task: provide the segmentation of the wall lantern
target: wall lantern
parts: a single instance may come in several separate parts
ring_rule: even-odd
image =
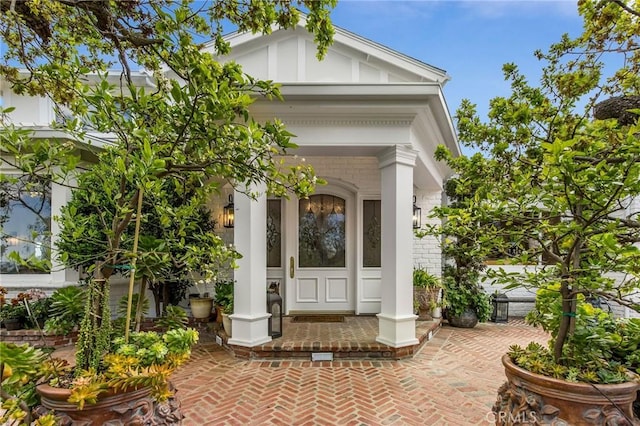
[[[234,228],[234,209],[233,196],[229,194],[229,202],[223,209],[223,226],[226,228]]]
[[[267,291],[267,312],[271,314],[271,316],[268,320],[268,335],[274,338],[281,337],[283,328],[282,323],[282,298],[279,294],[279,284],[276,282],[271,282]]]
[[[491,321],[497,323],[499,322],[504,323],[508,323],[508,316],[509,298],[504,294],[495,292],[491,297],[491,302],[493,307],[493,311],[491,315]]]
[[[413,229],[417,229],[421,228],[421,208],[416,205],[416,196],[413,196]]]

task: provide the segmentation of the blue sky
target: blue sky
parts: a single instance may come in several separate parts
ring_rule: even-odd
[[[532,82],[537,82],[542,64],[532,54],[537,49],[546,50],[549,45],[560,40],[563,32],[575,37],[582,32],[582,20],[577,11],[576,1],[562,0],[540,0],[536,1],[510,0],[506,1],[488,0],[457,1],[453,0],[426,1],[372,0],[339,0],[337,8],[332,11],[332,20],[335,25],[422,61],[447,71],[451,78],[443,90],[452,116],[463,98],[467,98],[476,103],[483,118],[486,114],[489,99],[497,95],[509,95],[508,85],[503,78],[501,67],[506,62],[515,62]]]

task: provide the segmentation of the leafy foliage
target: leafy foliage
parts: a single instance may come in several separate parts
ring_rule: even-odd
[[[180,306],[168,305],[165,311],[161,317],[156,321],[156,324],[164,328],[173,329],[186,328],[188,323],[188,317],[186,311],[182,308]]]
[[[437,236],[441,242],[440,246],[447,262],[444,267],[443,279],[444,297],[444,305],[449,315],[459,317],[468,309],[473,309],[481,322],[489,319],[492,311],[489,296],[479,284],[480,274],[485,268],[484,260],[492,249],[485,242],[486,237],[485,228],[480,226],[482,214],[474,205],[481,188],[480,181],[474,180],[484,172],[484,161],[480,158],[466,159],[462,157],[455,159],[465,165],[467,174],[461,174],[445,182],[445,193],[449,200],[448,205],[434,208],[430,216],[440,219],[442,223],[438,225],[429,224],[416,232],[417,237],[429,235]],[[452,158],[446,149],[438,147],[435,157],[441,159],[442,155]]]
[[[516,345],[510,348],[509,355],[516,364],[532,372],[564,380],[606,384],[627,382],[631,379],[630,370],[640,374],[640,360],[638,356],[640,345],[640,319],[614,319],[611,315],[586,303],[580,304],[577,322],[581,323],[566,346],[560,363],[556,362],[552,353],[546,348],[536,343],[531,343],[524,349]]]
[[[477,277],[472,277],[473,282],[458,281],[451,275],[446,275],[443,281],[446,297],[445,307],[447,310],[447,316],[460,317],[467,309],[471,309],[475,311],[479,321],[484,322],[490,318],[492,311],[492,306],[488,295],[477,283]]]
[[[436,276],[429,273],[426,269],[422,268],[414,268],[413,273],[413,287],[430,288],[440,288],[441,286],[440,279]]]
[[[79,325],[83,315],[85,306],[85,291],[83,287],[72,285],[74,286],[66,286],[55,290],[51,296],[50,317],[45,323],[45,331],[52,332],[58,334],[68,334],[75,326]]]
[[[600,297],[635,310],[639,309],[640,233],[636,200],[640,197],[640,143],[637,110],[626,111],[632,118],[617,116],[601,120],[592,118],[593,108],[607,96],[638,99],[638,53],[636,48],[640,33],[636,12],[627,2],[583,0],[578,5],[585,22],[585,32],[575,40],[565,36],[545,53],[536,51],[536,56],[545,62],[538,87],[531,85],[515,64],[504,64],[503,72],[511,87],[510,96],[491,99],[487,122],[481,121],[472,102],[464,101],[456,114],[460,142],[479,152],[472,157],[456,157],[442,148],[435,154],[452,168],[465,186],[468,204],[456,215],[481,228],[482,237],[473,239],[474,247],[506,253],[505,244],[516,244],[518,248],[506,263],[532,265],[522,273],[512,273],[503,268],[487,270],[487,276],[509,289],[518,287],[541,288],[540,303],[549,305],[538,319],[553,330],[552,352],[555,362],[571,369],[579,367],[576,349],[584,336],[593,334],[592,322],[579,320],[581,297]],[[622,68],[609,75],[605,62],[618,60],[617,55],[623,55]],[[590,374],[571,374],[583,380],[597,381],[598,370]]]
[[[199,3],[170,1],[122,3],[106,2],[73,3],[55,1],[4,4],[0,23],[8,48],[5,57],[28,71],[26,76],[11,66],[0,66],[0,74],[10,82],[12,90],[19,94],[46,95],[55,101],[65,119],[52,125],[99,158],[97,163],[79,176],[69,176],[80,162],[75,143],[64,144],[56,140],[40,140],[34,143],[30,134],[8,124],[0,130],[0,139],[9,156],[1,160],[25,174],[67,185],[75,179],[78,184],[60,215],[59,261],[67,267],[84,267],[97,281],[90,288],[87,314],[81,326],[77,364],[83,369],[96,368],[107,347],[105,337],[110,334],[110,323],[103,298],[108,296],[108,280],[114,272],[130,272],[134,257],[140,265],[135,270],[146,278],[158,277],[175,267],[214,275],[218,267],[232,263],[240,255],[193,220],[206,199],[226,181],[249,194],[254,184],[265,184],[269,192],[280,197],[291,191],[304,198],[311,192],[317,180],[311,168],[305,165],[286,166],[279,157],[295,146],[281,121],[255,122],[248,109],[257,97],[280,98],[277,85],[246,76],[238,64],[218,62],[214,55],[228,53],[228,44],[221,39],[223,20],[228,20],[242,30],[270,33],[273,24],[286,28],[297,25],[300,15],[291,2],[273,1],[251,3],[212,3],[201,9]],[[328,13],[335,1],[303,1],[309,12],[306,24],[318,41],[320,54],[325,51],[333,35]],[[134,208],[142,198],[154,212],[143,215],[171,232],[158,235],[147,229],[140,253],[132,253]],[[122,79],[114,79],[108,72],[111,52],[116,52],[123,68]],[[110,135],[114,139],[95,150],[87,131]],[[134,62],[148,71],[142,80],[130,72],[129,63]],[[208,51],[193,37],[215,37]]]
[[[122,390],[139,387],[150,387],[152,397],[159,401],[163,401],[173,394],[169,388],[169,376],[178,367],[189,359],[191,348],[199,340],[198,332],[192,329],[180,328],[170,330],[163,334],[152,332],[133,332],[128,343],[124,337],[116,338],[113,342],[113,346],[107,355],[103,358],[103,363],[99,372],[93,369],[84,371],[73,383],[71,396],[69,401],[75,403],[80,407],[87,403],[95,403],[101,394],[108,389],[118,389]]]
[[[0,416],[0,423],[9,425],[16,424],[31,424],[32,419],[31,410],[39,401],[35,388],[37,384],[41,383],[56,375],[66,373],[69,368],[66,363],[47,359],[47,354],[43,351],[26,344],[18,345],[11,343],[0,342],[0,375],[1,379],[0,392],[2,402]],[[39,419],[39,425],[51,424],[50,417]]]
[[[213,300],[215,304],[223,308],[229,306],[233,306],[233,291],[234,281],[230,280],[222,280],[216,281],[215,288],[215,295],[213,296]],[[233,313],[233,309],[231,312],[224,312],[227,313]]]

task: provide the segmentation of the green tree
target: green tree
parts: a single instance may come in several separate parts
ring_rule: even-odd
[[[186,234],[189,224],[183,223],[195,206],[225,182],[241,189],[263,182],[270,193],[281,197],[291,191],[304,198],[312,191],[317,180],[310,166],[297,165],[285,167],[279,157],[295,146],[279,120],[258,123],[250,117],[249,107],[257,97],[281,98],[276,84],[247,77],[237,63],[220,63],[214,55],[227,53],[229,48],[222,38],[224,20],[242,30],[269,33],[274,25],[289,29],[302,17],[295,4],[307,7],[306,27],[315,35],[321,57],[331,41],[333,32],[328,15],[336,0],[292,2],[279,0],[240,2],[143,1],[123,2],[106,0],[89,2],[45,0],[1,3],[0,28],[8,48],[0,72],[16,93],[47,96],[73,114],[57,127],[71,139],[92,146],[88,131],[110,134],[115,138],[96,151],[99,162],[78,178],[72,201],[60,217],[63,239],[59,253],[61,262],[72,267],[93,260],[89,270],[94,278],[88,294],[86,321],[81,328],[77,365],[81,368],[96,367],[107,349],[109,329],[108,281],[114,271],[150,254],[132,252],[136,212],[144,197],[161,202],[157,210],[159,224],[181,223],[176,235]],[[29,175],[44,177],[64,183],[79,161],[74,142],[32,139],[30,132],[8,124],[0,130],[0,139],[6,154],[2,160]],[[208,232],[202,235],[209,240],[204,248],[186,247],[182,260],[189,270],[208,265],[210,259],[225,260],[234,255]],[[162,202],[167,182],[186,183],[195,191],[179,209]],[[152,77],[153,88],[130,71],[132,64],[143,66]],[[107,70],[116,62],[124,68],[119,79],[112,79]],[[202,42],[213,37],[212,53],[204,52]],[[28,69],[26,76],[17,71],[17,66]],[[99,206],[89,212],[83,206]]]
[[[488,275],[510,287],[524,286],[540,288],[555,292],[561,300],[561,309],[552,329],[554,358],[560,363],[566,363],[566,344],[572,341],[579,298],[595,296],[638,310],[640,259],[640,224],[638,207],[632,203],[640,194],[640,138],[634,99],[638,99],[639,83],[638,79],[640,26],[634,2],[585,0],[579,2],[579,10],[585,20],[585,32],[575,40],[565,36],[546,53],[535,52],[545,62],[539,86],[531,85],[514,64],[506,64],[503,68],[506,80],[511,83],[511,96],[491,99],[487,122],[481,121],[472,102],[464,101],[456,114],[459,138],[462,143],[479,151],[472,161],[465,157],[455,158],[443,148],[437,151],[438,158],[447,162],[460,176],[459,180],[471,182],[473,201],[464,212],[472,218],[483,235],[481,242],[492,250],[506,251],[506,245],[516,243],[519,249],[512,253],[512,263],[538,266],[520,274],[508,273],[501,269]],[[627,107],[608,109],[614,112],[604,119],[594,119],[592,110],[613,98],[624,101]],[[612,70],[607,64],[620,64],[620,68]]]
[[[456,158],[459,169],[463,169],[465,173],[452,178],[447,181],[444,188],[448,204],[433,209],[431,216],[442,220],[438,225],[428,225],[415,233],[419,237],[433,235],[439,238],[441,250],[446,261],[443,273],[444,294],[447,309],[451,316],[459,317],[468,309],[474,310],[480,321],[489,320],[491,313],[491,307],[488,296],[480,285],[481,272],[486,268],[484,261],[491,251],[491,244],[485,244],[486,234],[483,227],[478,225],[488,220],[483,217],[483,211],[475,205],[480,193],[482,180],[486,175],[486,161],[482,155],[477,154],[470,158],[464,157]],[[442,147],[438,147],[437,155],[442,155],[448,152]]]

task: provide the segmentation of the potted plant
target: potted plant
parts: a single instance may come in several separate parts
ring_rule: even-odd
[[[222,310],[222,320],[223,328],[228,337],[232,337],[232,321],[229,315],[233,314],[233,310],[234,308],[232,299]]]
[[[50,313],[51,300],[44,291],[36,289],[30,289],[23,294],[27,309],[27,313],[26,324],[28,328],[34,328],[43,329],[46,321],[49,317]]]
[[[414,268],[413,274],[414,299],[417,303],[418,309],[418,320],[433,320],[433,312],[437,307],[439,302],[441,287],[440,279],[436,276],[429,273],[423,268]]]
[[[472,328],[479,322],[489,320],[492,310],[489,296],[480,285],[481,272],[486,268],[485,259],[491,249],[481,243],[485,239],[483,227],[479,226],[482,219],[479,209],[474,205],[475,195],[481,182],[477,182],[462,176],[454,176],[445,183],[445,193],[448,199],[448,205],[434,208],[429,216],[439,220],[440,224],[427,224],[415,233],[419,237],[431,236],[438,238],[445,261],[442,280],[443,294],[442,304],[450,326]],[[475,164],[462,157],[455,160],[472,170]]]
[[[7,331],[19,330],[23,328],[27,317],[27,311],[23,301],[17,298],[12,298],[9,303],[7,303],[0,308],[0,319]]]
[[[209,281],[204,279],[196,281],[195,283],[199,291],[198,297],[189,297],[189,304],[191,308],[192,315],[195,319],[203,321],[208,321],[211,316],[213,308],[213,303],[214,299],[210,296],[207,290],[207,285]]]
[[[191,348],[198,340],[198,332],[189,328],[178,327],[169,329],[162,334],[152,331],[131,333],[128,340],[122,336],[114,339],[99,369],[86,371],[72,378],[69,384],[64,381],[65,367],[55,360],[44,368],[55,369],[56,375],[46,383],[37,386],[42,406],[48,410],[55,410],[57,417],[75,422],[89,421],[93,424],[103,424],[116,420],[128,424],[138,422],[164,422],[171,423],[180,421],[182,417],[179,411],[179,403],[173,399],[173,392],[167,379],[173,371],[189,359]],[[134,408],[128,402],[136,399]]]
[[[620,63],[623,67],[611,74],[600,60],[602,51],[630,53],[625,40],[638,40],[638,28],[623,25],[636,11],[617,3],[584,0],[579,7],[585,23],[585,34],[573,40],[567,37],[537,57],[546,61],[538,87],[531,86],[513,63],[502,67],[512,89],[510,97],[492,98],[488,122],[481,121],[471,103],[463,102],[456,115],[460,140],[480,151],[471,158],[456,157],[442,147],[435,156],[448,162],[460,180],[475,188],[468,213],[484,231],[480,244],[508,255],[505,266],[487,270],[487,278],[509,289],[521,287],[537,290],[536,312],[528,319],[551,333],[550,347],[514,348],[502,359],[508,381],[500,390],[494,410],[498,424],[509,424],[527,413],[539,423],[590,424],[634,424],[633,402],[637,397],[637,339],[629,331],[638,325],[632,320],[616,320],[584,303],[591,298],[606,299],[612,306],[639,311],[640,231],[637,200],[640,195],[640,144],[638,118],[640,102],[635,81],[640,58],[637,54]],[[604,100],[599,96],[614,96]]]
[[[492,310],[489,296],[479,284],[479,273],[467,271],[464,275],[459,273],[452,265],[445,266],[445,274],[443,283],[446,300],[445,306],[447,319],[449,324],[454,327],[471,328],[475,327],[478,322],[486,322],[490,317]]]
[[[216,305],[220,308],[223,326],[227,336],[231,336],[231,320],[228,315],[233,314],[234,288],[234,281],[230,280],[221,280],[216,282],[214,300]]]

